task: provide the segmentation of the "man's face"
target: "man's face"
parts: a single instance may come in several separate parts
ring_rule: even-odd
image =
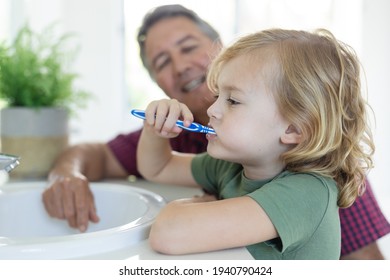
[[[197,118],[207,118],[206,110],[211,105],[214,100],[212,94],[208,88],[205,81],[207,69],[212,59],[220,49],[222,45],[212,42],[210,38],[203,34],[195,24],[190,20],[184,17],[177,17],[162,20],[150,28],[147,35],[145,43],[145,48],[146,58],[150,66],[151,72],[155,79],[158,85],[168,96],[186,104]]]

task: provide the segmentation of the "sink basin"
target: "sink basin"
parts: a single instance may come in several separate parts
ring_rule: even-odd
[[[152,223],[158,213],[165,204],[164,198],[152,192],[131,186],[111,183],[91,183],[91,188],[94,194],[97,209],[100,220],[99,224],[90,223],[88,229],[85,233],[81,233],[77,230],[69,227],[66,221],[49,217],[43,206],[41,195],[46,186],[46,182],[16,182],[6,184],[0,188],[0,259],[72,259],[83,258],[94,255],[122,249],[137,243],[147,238]]]

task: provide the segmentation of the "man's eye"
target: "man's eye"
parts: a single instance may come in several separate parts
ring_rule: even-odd
[[[197,45],[193,45],[191,46],[183,47],[182,50],[183,53],[188,53],[196,49],[197,47]]]
[[[169,59],[163,59],[165,60],[158,61],[155,65],[156,70],[159,71],[163,69],[163,68],[169,64]]]

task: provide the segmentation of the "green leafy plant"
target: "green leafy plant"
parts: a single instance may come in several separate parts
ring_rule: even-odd
[[[40,34],[32,31],[27,24],[21,28],[12,44],[8,46],[4,42],[0,47],[0,98],[4,100],[7,106],[12,107],[31,107],[35,108],[46,107],[62,107],[72,111],[72,108],[85,106],[86,102],[90,95],[86,91],[74,89],[74,81],[78,76],[77,74],[67,71],[67,67],[74,56],[74,52],[66,51],[67,44],[71,36],[67,34],[60,36],[55,36],[53,26],[48,27]]]

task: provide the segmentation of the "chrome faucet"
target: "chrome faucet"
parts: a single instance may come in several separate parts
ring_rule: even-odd
[[[0,170],[5,170],[3,171],[9,172],[11,171],[19,165],[19,159],[21,159],[17,156],[0,153]]]

